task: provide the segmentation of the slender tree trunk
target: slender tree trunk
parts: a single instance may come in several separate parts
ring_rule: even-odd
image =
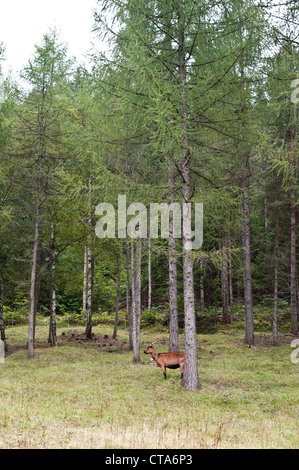
[[[115,339],[117,335],[118,319],[119,307],[120,295],[121,281],[122,261],[122,245],[121,247],[119,261],[118,273],[117,286],[117,290],[116,307],[115,318],[114,329],[113,333],[112,338]]]
[[[230,324],[230,319],[228,311],[229,300],[228,295],[228,271],[227,266],[226,253],[224,253],[224,257],[221,264],[222,264],[221,269],[221,280],[222,302],[222,312],[223,322],[226,326],[229,322]],[[226,252],[225,247],[226,249],[225,242],[225,235],[223,235],[223,243],[222,247]]]
[[[169,262],[169,352],[174,352],[179,351],[178,320],[177,284],[177,277],[176,242],[174,235],[174,228],[173,213],[170,211],[169,218],[169,238],[168,242]],[[169,205],[173,204],[175,200],[174,193],[174,183],[175,179],[174,174],[174,162],[173,137],[169,134],[167,166],[168,174],[169,198]],[[172,41],[170,35],[166,32],[164,40],[165,46],[169,53],[172,49]],[[165,31],[170,31],[172,26],[171,23],[171,17],[167,17]],[[172,81],[172,74],[168,72],[167,80]],[[168,120],[170,127],[171,125],[171,118],[169,115]]]
[[[226,236],[227,235],[223,234],[222,246],[223,252],[223,256],[221,272],[221,279],[222,299],[223,324],[228,324],[230,323],[229,308],[229,298],[228,275],[228,271],[226,245]]]
[[[183,223],[183,271],[185,326],[185,356],[183,384],[186,390],[197,390],[200,386],[198,374],[197,355],[196,325],[194,291],[193,264],[192,254],[190,248],[192,244],[190,228],[187,223]],[[186,95],[186,71],[185,48],[185,32],[184,34],[185,21],[183,15],[183,9],[179,3],[178,16],[178,55],[181,107],[180,112],[181,124],[183,135],[181,145],[181,153],[182,163],[181,167],[183,199],[185,203],[189,203],[191,194],[190,185],[190,163],[188,129],[188,111]],[[188,205],[184,203],[183,210],[183,222],[191,218],[191,211]]]
[[[126,263],[127,285],[127,314],[128,318],[129,338],[129,350],[133,350],[132,329],[132,317],[131,306],[130,277],[130,248],[128,240],[128,233],[126,236]]]
[[[228,236],[228,241],[229,259],[228,266],[229,286],[229,294],[230,314],[230,322],[232,325],[233,321],[233,292],[232,273],[232,259],[231,240],[231,233],[229,229]]]
[[[40,212],[41,196],[41,156],[39,159],[39,164],[38,189],[36,205],[35,226],[34,243],[33,247],[32,264],[31,270],[30,291],[30,306],[29,317],[28,340],[28,358],[31,359],[34,357],[35,328],[36,308],[37,307],[36,290],[37,267],[38,261],[39,235]]]
[[[204,267],[204,263],[203,259],[200,259],[200,268],[201,272],[200,279],[200,309],[202,314],[204,313],[205,309],[205,303],[204,284],[203,282],[204,278],[203,273]]]
[[[87,297],[87,255],[87,245],[85,242],[84,249],[84,261],[83,280],[83,303],[82,307],[83,313],[84,315],[86,313]]]
[[[221,281],[222,301],[222,311],[223,323],[225,324],[229,324],[230,322],[229,312],[228,291],[228,287],[227,266],[225,261],[222,262],[221,275]]]
[[[148,310],[151,310],[152,289],[152,285],[151,266],[151,235],[149,231],[148,246]]]
[[[295,127],[293,124],[291,127],[291,135],[290,139],[291,151],[291,174],[292,178],[291,187],[291,265],[290,269],[291,297],[291,333],[294,335],[298,335],[298,329],[297,306],[297,292],[296,269],[296,200],[295,189],[296,177],[295,154],[294,144],[295,132]]]
[[[262,169],[262,182],[264,193],[264,223],[265,231],[267,234],[268,230],[268,204],[266,188],[266,184],[267,166],[267,162],[263,159],[262,158],[260,150],[259,151],[260,161]]]
[[[179,351],[180,347],[179,345],[178,326],[178,315],[177,292],[177,265],[175,256],[176,246],[174,238],[170,236],[169,239],[169,352],[174,352]]]
[[[140,342],[140,327],[141,305],[141,239],[137,237],[136,244],[136,267],[131,271],[135,273],[134,280],[134,297],[133,306],[134,304],[133,313],[133,359],[134,363],[140,362],[139,352]],[[133,280],[132,283],[133,286]]]
[[[131,290],[132,298],[131,296],[132,302],[132,338],[133,354],[134,356],[136,334],[134,331],[136,324],[135,317],[136,319],[136,305],[135,284],[135,270],[136,272],[135,265],[135,242],[133,239],[131,242]]]
[[[279,208],[277,204],[276,209],[276,230],[275,239],[274,262],[274,295],[273,318],[273,345],[278,347],[278,328],[277,324],[278,304],[278,265],[279,243]],[[276,204],[278,203],[278,199],[276,194]],[[277,190],[277,181],[276,183],[276,192]]]
[[[254,334],[253,315],[252,292],[251,267],[250,238],[250,208],[249,185],[249,179],[248,156],[243,163],[241,178],[242,178],[243,196],[243,216],[244,218],[242,230],[242,249],[243,265],[244,287],[245,318],[245,342],[250,346],[254,344]]]
[[[1,267],[0,265],[0,338],[2,342],[3,340],[4,346],[4,352],[6,349],[6,342],[5,333],[4,314],[4,284]]]
[[[170,212],[169,227],[169,239],[168,243],[169,253],[169,352],[174,352],[179,351],[178,320],[177,288],[177,274],[176,251],[176,242],[174,237],[173,214]],[[174,201],[173,186],[174,182],[173,180],[172,157],[172,152],[168,151],[168,182],[170,189],[169,201],[171,205]]]
[[[183,384],[187,390],[194,390],[200,387],[198,374],[197,357],[196,323],[195,313],[194,290],[193,265],[192,254],[187,249],[189,239],[189,235],[183,235],[183,242],[184,250],[183,257],[183,274],[184,296],[185,324],[185,358]]]
[[[87,286],[87,316],[86,329],[85,331],[87,339],[92,339],[92,321],[93,299],[93,294],[94,272],[94,246],[95,240],[92,229],[92,224],[91,211],[89,208],[88,228],[89,226],[89,238],[87,250]],[[91,206],[92,194],[92,181],[90,178],[88,182],[89,194],[89,202]]]
[[[93,297],[93,290],[94,268],[94,257],[93,250],[91,244],[90,244],[87,249],[88,276],[87,299],[87,316],[86,331],[85,331],[87,339],[92,339],[92,319]]]
[[[56,320],[56,291],[55,287],[56,269],[56,264],[55,241],[55,229],[54,224],[51,224],[51,233],[50,256],[50,268],[51,272],[50,291],[50,316],[49,333],[48,342],[54,344],[52,345],[57,346]]]
[[[34,316],[35,314],[34,321],[34,338],[35,338],[36,318],[38,307],[40,292],[40,288],[41,286],[39,273],[40,269],[41,257],[41,248],[40,243],[38,243],[37,256],[37,270],[36,275],[35,294],[35,301]]]

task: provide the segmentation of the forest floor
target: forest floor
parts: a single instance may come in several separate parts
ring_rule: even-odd
[[[243,342],[243,332],[231,325],[222,328],[217,334],[198,334],[198,363],[201,388],[195,392],[186,392],[181,385],[179,370],[167,370],[166,382],[161,370],[153,365],[143,351],[151,341],[157,341],[156,348],[158,352],[168,351],[168,329],[143,329],[141,333],[141,364],[132,363],[132,353],[128,347],[127,330],[119,329],[117,340],[111,340],[112,328],[107,326],[95,326],[93,341],[85,341],[83,326],[58,328],[58,348],[49,347],[47,341],[48,326],[36,326],[36,347],[34,360],[27,360],[27,326],[9,327],[6,332],[9,350],[4,362],[0,367],[0,448],[122,448],[181,449],[216,448],[299,448],[298,423],[298,381],[299,363],[295,364],[291,361],[291,342],[294,338],[284,334],[280,334],[280,347],[271,346],[271,334],[256,332],[256,346],[249,348]],[[180,335],[181,349],[184,350],[184,338]]]

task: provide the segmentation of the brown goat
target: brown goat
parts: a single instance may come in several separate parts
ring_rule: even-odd
[[[162,368],[165,380],[166,378],[166,368],[175,369],[180,367],[181,373],[181,379],[183,378],[184,366],[184,353],[180,352],[161,353],[157,353],[153,345],[155,343],[151,343],[148,347],[144,352],[146,354],[150,354],[155,361],[158,366]]]

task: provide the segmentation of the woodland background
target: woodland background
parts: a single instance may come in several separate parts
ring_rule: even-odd
[[[89,71],[69,55],[56,30],[47,31],[18,80],[2,76],[0,111],[0,317],[1,339],[5,340],[9,325],[29,324],[28,355],[33,358],[36,318],[49,319],[49,342],[57,343],[56,324],[65,321],[86,326],[86,337],[92,337],[92,326],[107,322],[113,325],[124,325],[129,328],[130,345],[134,350],[134,360],[138,362],[140,325],[170,325],[170,351],[176,349],[179,328],[188,327],[186,334],[193,341],[195,332],[212,331],[215,325],[237,321],[245,332],[245,343],[254,345],[254,329],[258,326],[273,334],[273,343],[278,345],[278,328],[293,335],[298,335],[298,291],[296,253],[298,167],[299,33],[299,7],[297,1],[276,2],[264,0],[176,0],[170,1],[102,0],[94,14],[94,37],[107,41],[107,54],[91,50]],[[204,239],[202,248],[193,251],[189,261],[184,254],[184,240],[148,239],[142,242],[123,239],[98,239],[95,235],[95,207],[101,202],[111,202],[116,208],[118,194],[125,194],[128,202],[202,202],[204,209]],[[8,61],[2,44],[0,58]]]

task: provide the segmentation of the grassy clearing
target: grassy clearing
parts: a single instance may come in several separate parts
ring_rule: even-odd
[[[199,374],[202,388],[196,392],[186,392],[180,385],[179,370],[167,370],[168,378],[165,382],[162,371],[150,364],[148,356],[142,355],[143,364],[136,365],[132,364],[132,353],[127,350],[126,331],[119,330],[119,339],[123,345],[117,353],[108,343],[105,347],[92,343],[76,343],[65,341],[57,348],[36,349],[35,358],[28,362],[25,346],[27,339],[27,327],[19,326],[7,330],[8,344],[15,347],[0,367],[0,395],[1,399],[0,416],[0,448],[161,448],[165,449],[212,448],[298,448],[298,376],[299,364],[293,364],[290,359],[291,352],[290,343],[275,348],[263,346],[263,342],[257,340],[257,346],[250,349],[243,344],[243,333],[231,326],[216,334],[198,336]],[[149,341],[159,341],[157,351],[167,351],[167,330],[158,331],[142,330],[141,345],[142,351]],[[47,326],[36,326],[37,342],[45,342],[47,335]],[[111,336],[111,328],[98,326],[93,329],[96,334]],[[58,333],[71,331],[66,327],[59,329]],[[77,331],[83,332],[83,327],[76,327]]]

